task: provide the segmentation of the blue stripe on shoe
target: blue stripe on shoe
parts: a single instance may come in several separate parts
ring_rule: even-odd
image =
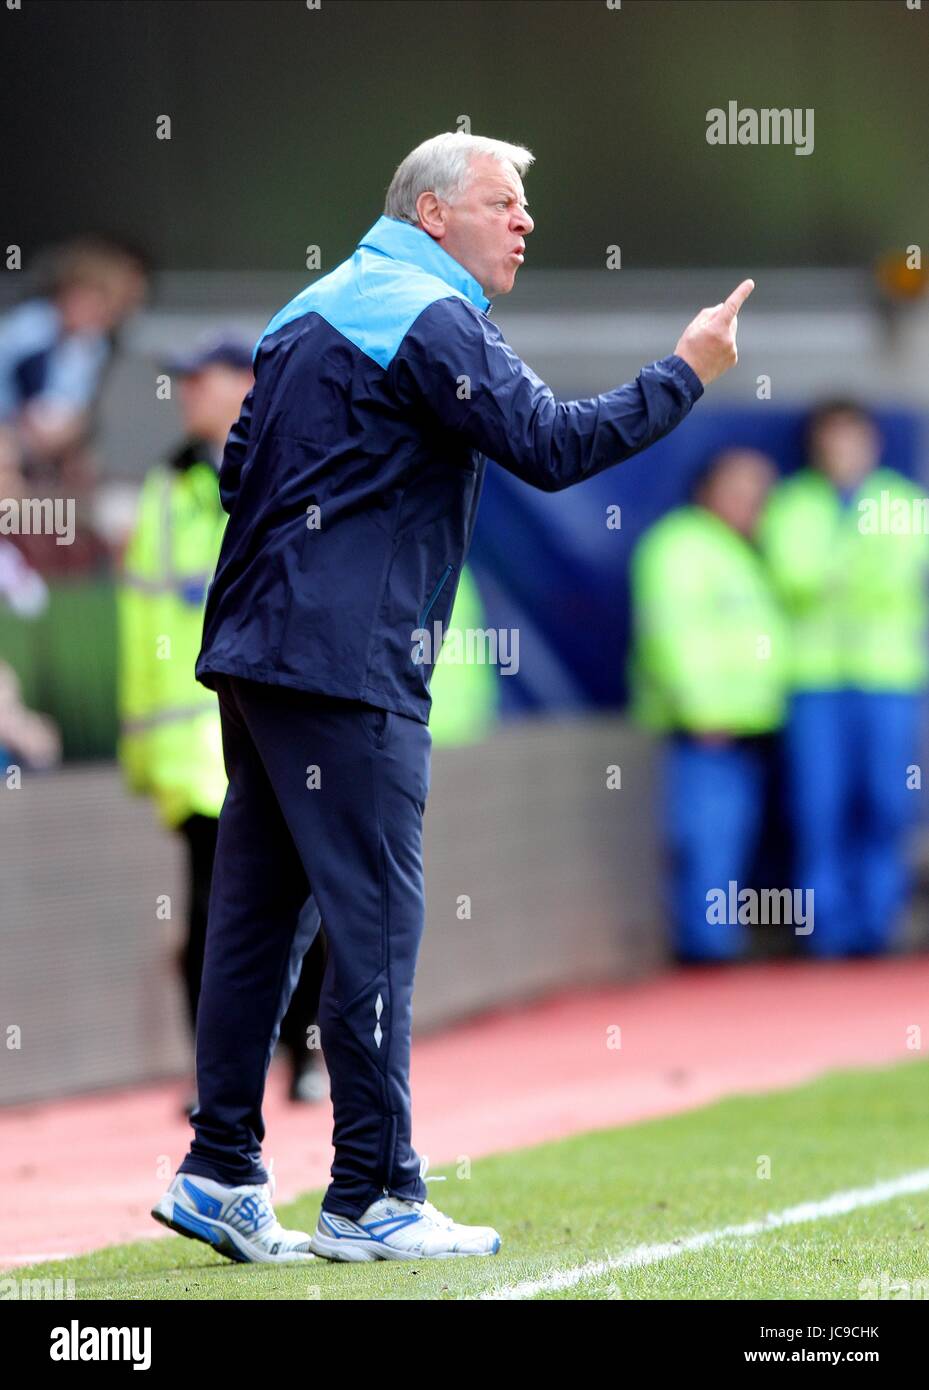
[[[393,1234],[409,1225],[419,1222],[422,1218],[419,1212],[381,1218],[361,1227],[372,1235],[374,1239],[383,1241]],[[376,1228],[380,1226],[390,1226],[389,1230],[377,1232]]]
[[[192,1238],[201,1239],[210,1244],[227,1257],[237,1262],[247,1263],[254,1262],[253,1256],[246,1250],[240,1247],[233,1232],[215,1228],[206,1220],[202,1220],[175,1201],[173,1208],[172,1222],[175,1228],[183,1229]]]
[[[193,1203],[200,1214],[209,1218],[218,1219],[222,1211],[222,1201],[200,1189],[185,1176],[182,1180],[182,1188]]]
[[[206,1221],[202,1220],[175,1201],[173,1211],[173,1220],[176,1226],[181,1226],[194,1236],[205,1240],[214,1246],[221,1247],[225,1242],[224,1233],[218,1230]]]

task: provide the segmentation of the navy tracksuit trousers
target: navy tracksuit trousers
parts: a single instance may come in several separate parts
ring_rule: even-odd
[[[424,922],[422,822],[429,785],[430,732],[423,723],[364,703],[225,677],[217,678],[228,788],[220,817],[197,1027],[197,1108],[191,1117],[196,1136],[179,1170],[235,1185],[264,1182],[262,1100],[269,1062],[302,962],[322,918],[330,949],[319,1009],[320,1041],[331,1079],[335,1155],[324,1209],[356,1218],[383,1192],[419,1201],[427,1194],[411,1139],[409,1073],[414,973]],[[304,910],[310,893],[318,911]]]

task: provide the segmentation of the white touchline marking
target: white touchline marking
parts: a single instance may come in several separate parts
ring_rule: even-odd
[[[553,1272],[536,1280],[529,1280],[485,1292],[477,1296],[480,1300],[517,1300],[533,1298],[539,1293],[562,1290],[613,1271],[647,1266],[732,1239],[750,1238],[781,1227],[819,1220],[929,1189],[929,1169],[923,1169],[872,1186],[837,1193],[818,1201],[808,1201],[775,1213],[769,1213],[764,1219],[704,1232],[661,1244],[635,1246],[605,1260],[591,1261],[571,1269]]]

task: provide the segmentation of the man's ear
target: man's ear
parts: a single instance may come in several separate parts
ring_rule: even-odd
[[[445,234],[446,228],[446,206],[433,191],[427,191],[420,194],[416,202],[416,209],[420,226],[433,238],[441,241]]]

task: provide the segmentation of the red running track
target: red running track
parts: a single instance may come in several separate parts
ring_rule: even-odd
[[[829,964],[791,962],[673,972],[650,981],[563,995],[517,1010],[495,1013],[416,1042],[413,1053],[414,1143],[434,1166],[689,1109],[732,1094],[793,1086],[834,1068],[887,1064],[920,1056],[908,1048],[908,1028],[916,1023],[929,1040],[929,955],[872,962]],[[0,1187],[0,1269],[165,1233],[147,1215],[186,1151],[189,1130],[179,1111],[185,1088],[175,1082],[0,1111],[0,1146],[7,1175]],[[331,1155],[329,1106],[292,1106],[286,1100],[284,1071],[273,1069],[267,1091],[265,1160],[273,1160],[279,1201],[326,1183]],[[621,1029],[621,1048],[609,1047],[610,1029]]]

